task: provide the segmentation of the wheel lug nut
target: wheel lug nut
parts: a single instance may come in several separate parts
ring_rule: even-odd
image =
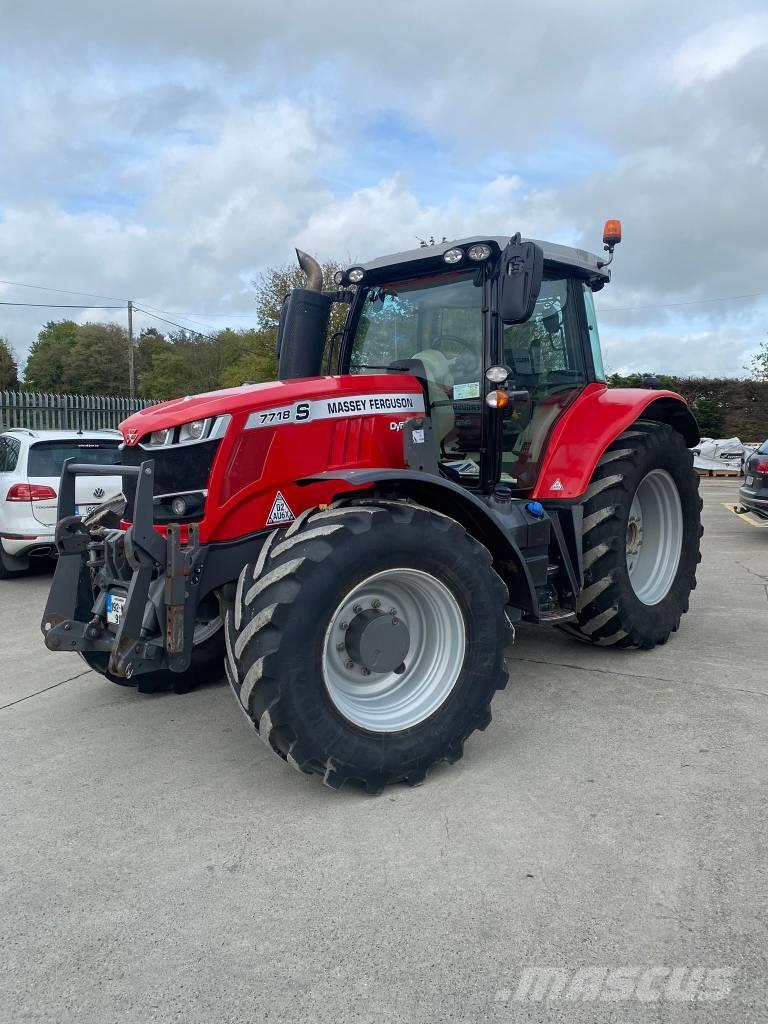
[[[393,626],[397,626],[399,623],[399,619],[395,617],[393,617],[392,620],[392,624]]]
[[[394,607],[390,607],[392,608],[389,608],[388,613],[391,615],[396,615],[398,610]]]
[[[381,601],[378,599],[373,599],[371,603],[372,607],[372,608],[377,609],[381,606]]]
[[[363,609],[361,605],[357,604],[353,607],[353,611],[356,615],[357,614],[361,613]]]
[[[365,676],[369,676],[371,671],[366,668],[364,666],[362,669],[362,675]]]
[[[345,643],[342,641],[337,643],[336,647],[337,651],[343,651],[345,648]]]
[[[350,660],[346,662],[346,668],[351,670],[354,666],[354,661]]]
[[[345,622],[342,622],[339,627],[341,631],[346,631],[349,627],[349,623]]]

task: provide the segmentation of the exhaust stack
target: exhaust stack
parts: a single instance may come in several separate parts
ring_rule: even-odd
[[[332,300],[331,295],[322,293],[323,273],[320,264],[312,256],[296,248],[297,260],[306,277],[305,287],[293,289],[285,299],[281,312],[278,330],[277,351],[279,363],[278,378],[282,380],[320,376]]]
[[[311,256],[305,252],[297,248],[295,251],[299,265],[304,272],[307,279],[304,286],[305,290],[321,292],[323,283],[323,273],[320,264]]]

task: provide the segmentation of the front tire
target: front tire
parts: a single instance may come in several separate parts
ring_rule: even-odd
[[[652,648],[667,641],[671,633],[678,629],[682,615],[688,611],[690,594],[696,585],[696,568],[700,561],[701,507],[698,477],[693,469],[692,456],[680,434],[666,424],[639,421],[613,441],[600,460],[586,494],[583,523],[584,585],[577,604],[577,624],[563,628],[578,638],[602,646]]]
[[[490,699],[507,683],[503,652],[507,638],[505,618],[506,587],[492,569],[490,553],[453,520],[411,503],[374,500],[307,512],[287,528],[275,531],[266,541],[256,565],[247,565],[240,576],[234,610],[226,613],[227,675],[238,701],[270,749],[304,773],[322,775],[324,783],[336,789],[351,781],[374,793],[393,782],[421,783],[434,763],[460,759],[467,736],[490,723]]]

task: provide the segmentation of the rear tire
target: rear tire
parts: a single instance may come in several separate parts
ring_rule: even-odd
[[[696,568],[700,561],[701,507],[698,476],[694,473],[692,456],[679,433],[665,424],[639,421],[612,443],[599,461],[586,495],[583,523],[584,585],[577,604],[577,624],[562,627],[569,633],[597,645],[649,649],[666,642],[688,609],[690,593],[696,587]]]
[[[234,609],[226,613],[227,675],[239,703],[271,750],[303,773],[320,775],[334,789],[350,781],[373,793],[398,780],[418,785],[435,762],[459,760],[468,735],[490,724],[490,699],[507,684],[503,652],[507,637],[504,609],[507,589],[491,567],[490,553],[453,520],[411,503],[373,500],[311,511],[269,536],[255,565],[247,565],[240,576]],[[409,645],[400,666],[370,671],[353,638],[356,620],[378,623],[399,615],[409,632]],[[403,637],[396,620],[375,654],[388,653],[392,663]],[[372,598],[380,585],[387,600]]]

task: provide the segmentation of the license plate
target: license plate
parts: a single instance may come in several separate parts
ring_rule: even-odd
[[[97,504],[92,504],[88,505],[75,505],[75,514],[81,516],[86,516],[95,510],[98,506]]]
[[[121,621],[125,604],[128,596],[115,593],[110,591],[107,595],[107,622],[115,625],[119,625]]]
[[[751,487],[754,483],[754,477],[752,476],[747,476],[746,479],[746,485]]]

